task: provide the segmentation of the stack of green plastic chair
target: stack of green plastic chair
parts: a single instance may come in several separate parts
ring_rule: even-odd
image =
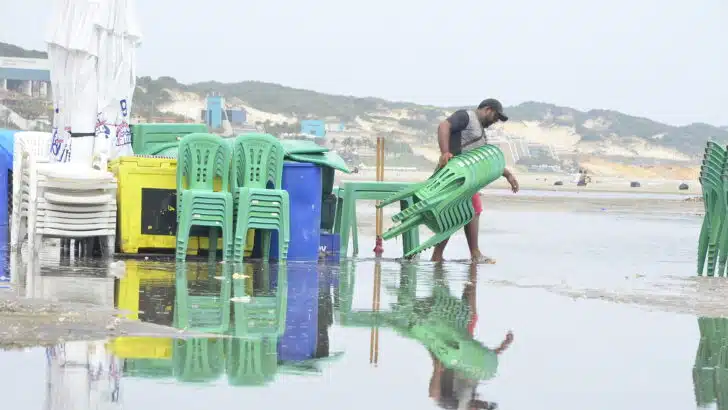
[[[279,260],[286,260],[290,235],[290,207],[288,193],[282,189],[282,179],[284,152],[279,140],[269,134],[244,134],[237,137],[233,144],[233,152],[231,186],[234,198],[236,219],[235,238],[233,255],[235,262],[242,262],[249,228],[261,230],[262,240],[262,248],[264,260],[268,260],[270,252],[271,234],[274,230],[279,232]]]
[[[228,346],[226,370],[229,384],[238,386],[245,385],[262,385],[273,380],[278,368],[278,360],[276,339],[272,339],[264,336],[259,335],[257,336],[251,336],[237,337],[228,341],[227,346]]]
[[[174,372],[175,376],[178,380],[183,382],[202,383],[212,381],[217,379],[222,375],[225,370],[224,345],[223,339],[197,338],[183,340],[176,340],[173,351]]]
[[[379,205],[381,207],[411,197],[414,204],[391,218],[397,224],[383,234],[382,238],[386,240],[402,234],[423,224],[436,234],[404,256],[410,257],[448,238],[456,231],[473,219],[474,213],[471,197],[484,187],[502,176],[505,166],[505,159],[501,150],[494,145],[485,145],[454,157],[445,167],[437,171],[427,180],[393,196]]]
[[[699,239],[698,250],[698,276],[706,272],[708,276],[714,276],[716,272],[716,263],[721,253],[721,265],[718,273],[722,276],[725,270],[725,264],[728,257],[728,236],[727,231],[728,225],[724,224],[726,211],[726,191],[724,187],[728,186],[725,182],[728,177],[728,169],[725,169],[726,152],[724,148],[712,142],[708,142],[701,168],[699,180],[702,186],[705,213]]]
[[[177,171],[177,217],[178,221],[176,255],[177,260],[185,260],[191,226],[204,226],[210,228],[209,251],[211,261],[215,260],[218,237],[218,229],[222,229],[223,239],[223,257],[226,261],[232,256],[233,236],[233,198],[228,188],[231,157],[231,150],[221,137],[211,134],[196,133],[187,135],[180,141]],[[221,178],[222,190],[214,192],[214,182],[217,177]]]

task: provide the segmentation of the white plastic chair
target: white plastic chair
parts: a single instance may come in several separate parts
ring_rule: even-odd
[[[11,216],[11,249],[15,250],[20,248],[22,243],[20,238],[21,218],[27,216],[27,210],[21,210],[21,195],[23,170],[31,163],[50,161],[50,148],[53,134],[45,132],[33,132],[29,131],[16,133],[14,138],[13,161],[13,181],[12,200],[13,208]]]
[[[32,256],[38,252],[43,237],[74,239],[105,237],[107,241],[101,245],[106,254],[113,254],[115,243],[116,221],[116,196],[117,182],[111,173],[72,163],[51,163],[49,155],[50,140],[47,135],[24,135],[19,132],[16,136],[14,156],[19,160],[14,161],[13,214],[11,233],[11,248],[19,249],[25,236],[23,230],[28,233],[28,248]]]

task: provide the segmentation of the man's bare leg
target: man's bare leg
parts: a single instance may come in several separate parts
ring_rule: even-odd
[[[494,264],[495,260],[485,256],[481,252],[479,248],[479,215],[475,215],[473,218],[464,228],[466,239],[470,252],[472,262],[479,263]]]
[[[443,262],[444,260],[444,251],[449,240],[449,238],[448,238],[437,244],[434,248],[431,259],[432,262]]]

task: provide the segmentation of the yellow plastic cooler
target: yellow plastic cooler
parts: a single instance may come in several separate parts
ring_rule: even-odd
[[[141,250],[174,250],[176,246],[176,174],[177,160],[173,158],[142,156],[120,157],[110,163],[109,168],[115,175],[118,181],[117,199],[118,215],[117,237],[121,253],[136,254]],[[188,254],[197,254],[199,249],[208,249],[208,237],[190,237]],[[253,248],[254,230],[248,233],[246,256],[250,256]],[[222,249],[221,238],[217,249]]]

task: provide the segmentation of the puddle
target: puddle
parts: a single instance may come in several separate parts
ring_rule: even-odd
[[[628,215],[486,210],[482,248],[499,261],[497,265],[469,266],[464,238],[456,234],[445,255],[451,260],[439,266],[425,261],[398,263],[400,243],[388,242],[384,260],[350,259],[339,263],[223,264],[130,260],[121,263],[81,260],[10,260],[5,262],[16,282],[11,289],[0,289],[0,341],[4,339],[0,387],[9,408],[75,410],[105,408],[152,408],[199,409],[201,404],[216,406],[337,409],[406,408],[480,408],[497,403],[499,408],[626,409],[684,409],[698,406],[728,409],[728,321],[728,308],[723,307],[728,291],[723,279],[694,278],[694,249],[701,219],[681,216],[657,218]],[[362,254],[368,254],[373,238],[361,237]]]

